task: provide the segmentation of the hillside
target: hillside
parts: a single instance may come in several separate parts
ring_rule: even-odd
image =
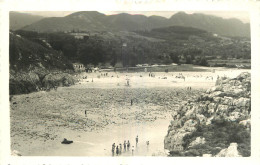
[[[61,52],[56,51],[52,49],[49,45],[42,41],[41,44],[30,41],[24,38],[19,35],[10,32],[9,53],[10,70],[9,75],[9,92],[11,95],[15,94],[19,94],[28,93],[41,90],[49,90],[57,86],[67,86],[74,83],[75,81],[72,76],[65,72],[72,72],[72,66],[71,62],[66,59]]]
[[[44,43],[42,40],[42,45],[31,41],[24,38],[19,35],[10,32],[10,36],[9,49],[10,53],[9,55],[10,69],[19,71],[23,70],[24,71],[29,71],[34,69],[37,68],[48,70],[61,69],[61,70],[70,69],[72,68],[71,63],[65,58],[61,52],[58,52],[49,47],[48,47],[47,43],[44,47]]]
[[[34,15],[22,13],[11,11],[9,14],[10,20],[9,18],[10,22],[10,29],[13,30],[17,30],[27,25],[29,25],[38,21],[44,18],[45,17]]]
[[[200,14],[187,14],[183,12],[176,13],[172,17],[168,19],[163,17],[157,16],[152,16],[148,17],[143,15],[132,15],[125,13],[118,14],[114,15],[105,15],[95,11],[84,11],[80,12],[77,12],[67,16],[63,17],[58,17],[46,18],[21,28],[23,30],[43,32],[71,31],[124,31],[149,30],[156,28],[172,26],[178,26],[193,27],[201,29],[214,33],[227,36],[235,36],[250,37],[250,24],[245,24],[240,21],[236,19],[225,19],[218,17],[208,15]]]
[[[251,55],[251,51],[250,42],[248,38],[240,38],[224,37],[199,29],[190,27],[176,26],[172,26],[168,27],[160,28],[153,29],[149,31],[136,31],[139,35],[154,38],[160,39],[165,41],[165,45],[169,46],[163,50],[167,52],[167,48],[170,55],[174,56],[178,56],[182,58],[186,58],[186,63],[189,55],[192,61],[196,61],[197,57],[206,57],[215,59],[218,58],[226,59],[231,58],[237,58],[250,59]]]
[[[25,31],[17,31],[17,33],[33,41],[38,38],[48,38],[48,41],[54,50],[61,51],[69,60],[81,62],[86,65],[91,64],[96,66],[107,67],[114,66],[118,67],[123,66],[135,66],[138,64],[161,64],[182,63],[201,65],[208,66],[207,60],[210,60],[218,58],[225,59],[232,58],[241,59],[250,59],[251,55],[250,42],[247,38],[238,37],[234,38],[218,36],[204,30],[190,27],[176,26],[172,26],[168,27],[163,27],[150,30],[129,32],[130,31],[104,32],[88,32],[88,38],[80,40],[73,37],[74,33],[41,33]],[[86,17],[81,17],[81,19],[86,19]],[[124,42],[127,46],[122,46]],[[210,64],[214,66],[215,62]],[[102,17],[100,14],[98,17]]]
[[[245,24],[240,21],[241,20],[235,19],[222,19],[224,18],[208,15],[194,13],[196,14],[187,14],[183,12],[179,12],[171,17],[169,21],[171,25],[180,26],[188,26],[201,29],[212,32],[217,34],[229,36],[243,36],[250,37],[250,24]]]

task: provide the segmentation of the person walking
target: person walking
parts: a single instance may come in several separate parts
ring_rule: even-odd
[[[85,117],[87,117],[87,110],[85,110]]]

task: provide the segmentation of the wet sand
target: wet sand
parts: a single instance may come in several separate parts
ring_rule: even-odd
[[[139,135],[139,142],[138,146],[134,151],[134,156],[166,156],[168,152],[163,149],[163,141],[164,137],[167,133],[167,129],[171,118],[171,112],[175,110],[179,105],[190,99],[194,99],[204,90],[214,85],[217,75],[221,76],[226,75],[230,77],[237,75],[244,70],[219,70],[214,73],[210,72],[185,72],[181,73],[186,77],[185,81],[174,77],[180,73],[155,73],[155,77],[149,77],[148,73],[115,73],[109,72],[108,76],[97,78],[101,73],[89,73],[87,79],[82,79],[76,85],[69,87],[59,87],[57,91],[43,92],[39,92],[22,95],[15,95],[10,103],[11,131],[11,150],[17,150],[23,155],[30,156],[111,156],[111,146],[113,142],[117,145],[125,140],[130,140],[131,146],[135,144],[135,136]],[[64,137],[75,142],[68,145],[64,145],[60,143]],[[132,156],[131,150],[130,152],[123,152],[121,156]],[[130,86],[126,86],[126,79],[130,79]],[[147,140],[151,141],[149,147],[145,146]],[[186,91],[188,86],[192,86],[192,91]],[[206,79],[207,76],[213,76],[213,80]],[[131,107],[131,98],[134,104]],[[162,79],[162,77],[167,77],[167,79]],[[87,110],[87,116],[84,115]]]

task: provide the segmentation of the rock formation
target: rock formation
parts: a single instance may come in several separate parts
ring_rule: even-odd
[[[194,101],[188,101],[185,105],[180,105],[178,110],[172,114],[173,119],[170,124],[164,142],[164,147],[171,152],[177,152],[182,153],[178,155],[186,156],[188,151],[192,148],[193,155],[201,156],[204,155],[233,156],[241,155],[238,153],[229,154],[236,151],[237,146],[236,142],[239,142],[239,145],[245,146],[243,137],[237,136],[240,132],[238,131],[246,131],[250,135],[251,121],[250,123],[251,101],[251,77],[250,73],[243,72],[237,77],[232,79],[225,77],[219,78],[216,82],[215,87],[209,89]],[[204,137],[203,131],[208,131],[213,135],[207,135],[207,137],[213,137],[216,142],[224,145],[218,146],[214,146],[214,144],[209,144],[212,139],[208,139]],[[204,147],[208,148],[198,153],[194,150],[199,150]],[[225,133],[230,129],[231,127],[230,133]],[[224,130],[224,133],[218,130]],[[231,130],[236,128],[236,131]],[[202,152],[207,151],[207,154]],[[227,146],[231,143],[231,146]],[[221,152],[218,155],[217,152]]]
[[[229,147],[225,149],[223,149],[215,156],[218,157],[241,157],[241,156],[238,152],[237,147],[238,147],[237,143],[231,143]]]

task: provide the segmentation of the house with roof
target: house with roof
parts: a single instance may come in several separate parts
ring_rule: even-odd
[[[73,68],[75,72],[85,72],[86,70],[85,66],[81,63],[73,63]]]

